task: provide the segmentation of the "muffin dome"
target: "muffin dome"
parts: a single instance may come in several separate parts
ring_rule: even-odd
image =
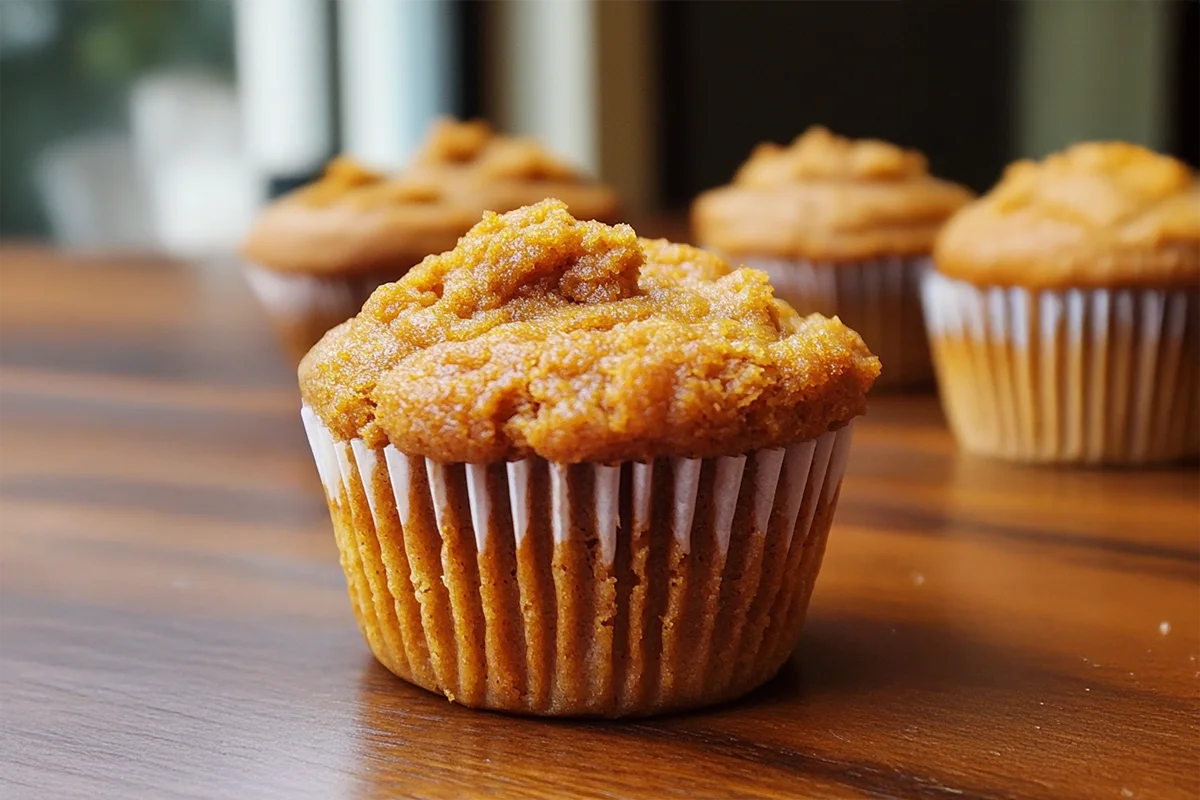
[[[554,196],[563,199],[579,218],[613,219],[620,208],[614,191],[564,163],[532,139],[498,136],[482,121],[461,122],[444,117],[435,121],[411,164],[395,175],[380,174],[345,156],[332,160],[320,179],[272,203],[260,214],[242,249],[249,261],[276,271],[315,274],[357,274],[393,269],[398,275],[431,253],[449,251],[485,210],[504,212]]]
[[[547,201],[503,215],[489,213],[449,252],[427,258],[400,281],[379,287],[356,317],[330,331],[300,364],[303,399],[339,438],[363,438],[372,448],[390,443],[402,452],[448,462],[478,462],[537,456],[560,462],[639,460],[665,456],[710,457],[811,439],[865,411],[865,396],[880,368],[854,331],[818,315],[802,318],[775,297],[764,273],[749,269],[733,270],[719,257],[687,246],[638,238],[630,226],[577,221],[561,201]]]
[[[552,197],[563,200],[572,214],[581,219],[615,220],[619,213],[619,201],[612,189],[588,177],[572,165],[560,159],[533,138],[496,135],[486,122],[479,120],[463,122],[445,116],[434,122],[423,145],[408,170],[409,175],[429,184],[443,187],[445,191],[474,208],[476,220],[483,211],[505,212]]]
[[[403,175],[390,177],[367,169],[350,158],[341,157],[330,162],[320,179],[269,205],[258,218],[243,247],[243,254],[251,261],[276,271],[316,274],[357,274],[392,268],[406,269],[429,253],[450,248],[478,216],[474,209],[458,200],[432,182]]]
[[[1126,142],[1081,143],[1039,162],[1024,160],[1011,165],[993,190],[958,213],[947,225],[937,241],[935,260],[941,273],[977,284],[1026,286],[1032,288],[1141,286],[1195,286],[1200,277],[1200,187],[1194,173],[1180,161]]]
[[[693,223],[700,243],[726,253],[822,260],[852,260],[881,256],[928,254],[940,225],[972,196],[967,188],[930,176],[923,155],[879,140],[849,140],[820,127],[812,127],[786,147],[768,143],[759,145],[728,186],[704,192],[693,205]]]

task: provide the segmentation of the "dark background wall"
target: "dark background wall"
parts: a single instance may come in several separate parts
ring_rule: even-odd
[[[1195,0],[1173,0],[1171,10],[1170,25],[1174,41],[1174,51],[1171,64],[1170,99],[1171,119],[1169,145],[1174,154],[1196,167],[1200,166],[1200,3]]]
[[[787,142],[810,124],[821,123],[845,135],[881,137],[926,151],[936,172],[982,189],[994,180],[1010,149],[1014,4],[992,0],[907,0],[903,2],[732,2],[719,0],[697,3],[661,2],[658,11],[662,41],[664,196],[671,206],[683,206],[699,190],[725,182],[757,141]]]

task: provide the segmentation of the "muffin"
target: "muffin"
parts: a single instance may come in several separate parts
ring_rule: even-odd
[[[531,140],[496,136],[485,123],[438,119],[412,164],[397,175],[385,176],[344,157],[333,160],[319,180],[286,196],[265,208],[244,245],[249,282],[276,326],[287,350],[298,361],[328,329],[354,315],[377,285],[397,279],[428,254],[449,250],[486,210],[506,211],[552,196],[564,197],[574,213],[587,218],[611,219],[618,213],[615,192],[584,177]]]
[[[934,238],[943,221],[972,197],[967,188],[929,176],[924,156],[879,140],[848,140],[820,127],[812,127],[786,147],[768,143],[759,145],[728,185],[700,194],[692,208],[692,224],[698,245],[720,252],[731,261],[767,271],[779,297],[801,312],[836,315],[859,332],[884,365],[879,385],[895,387],[926,383],[931,379],[931,367],[919,300],[920,275],[927,269]]]
[[[717,256],[687,246],[638,238],[629,226],[575,220],[560,201],[549,200],[501,216],[488,212],[452,251],[427,258],[398,282],[378,288],[358,315],[328,332],[299,365],[303,419],[324,485],[356,618],[377,660],[399,677],[468,706],[528,714],[619,717],[699,706],[738,697],[772,677],[796,646],[838,496],[854,421],[880,366],[857,335],[836,320],[800,316],[774,297],[765,273],[731,268]]]
[[[924,279],[924,306],[945,410],[958,441],[967,451],[1025,462],[1132,465],[1192,458],[1200,454],[1200,336],[1197,313],[1200,290],[1200,185],[1195,174],[1182,162],[1129,143],[1080,143],[1039,163],[1020,161],[1010,166],[995,189],[954,216],[939,236],[935,252],[936,269]]]

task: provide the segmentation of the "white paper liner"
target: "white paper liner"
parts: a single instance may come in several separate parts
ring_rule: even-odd
[[[880,358],[883,368],[875,388],[910,386],[927,382],[933,377],[920,302],[920,277],[931,268],[928,257],[891,257],[848,262],[814,262],[803,259],[734,258],[739,263],[768,272],[777,297],[786,301],[801,314],[818,313],[828,317],[837,316],[848,326],[860,334],[871,351]]]
[[[744,694],[773,675],[795,647],[846,465],[852,426],[786,447],[712,459],[661,459],[648,463],[564,465],[533,458],[497,465],[454,465],[406,456],[390,446],[374,451],[361,440],[340,443],[307,406],[301,414],[329,501],[355,612],[365,636],[380,661],[402,677],[467,705],[536,714],[623,716],[708,704]]]
[[[1200,291],[1148,289],[1099,289],[1031,290],[1018,287],[979,287],[930,271],[923,283],[923,301],[945,410],[958,441],[969,451],[1021,461],[1127,465],[1174,461],[1200,455],[1200,388],[1197,383]]]

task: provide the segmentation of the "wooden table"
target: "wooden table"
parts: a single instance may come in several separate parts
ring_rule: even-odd
[[[635,723],[554,722],[474,712],[402,683],[373,662],[353,622],[322,496],[300,424],[294,380],[240,279],[230,268],[196,271],[148,261],[105,264],[10,248],[0,253],[0,792],[4,798],[121,797],[643,797],[1188,798],[1200,794],[1200,480],[1195,469],[1091,472],[1022,468],[958,455],[932,397],[878,398],[858,431],[837,519],[801,647],[778,679],[743,702],[705,712]]]

